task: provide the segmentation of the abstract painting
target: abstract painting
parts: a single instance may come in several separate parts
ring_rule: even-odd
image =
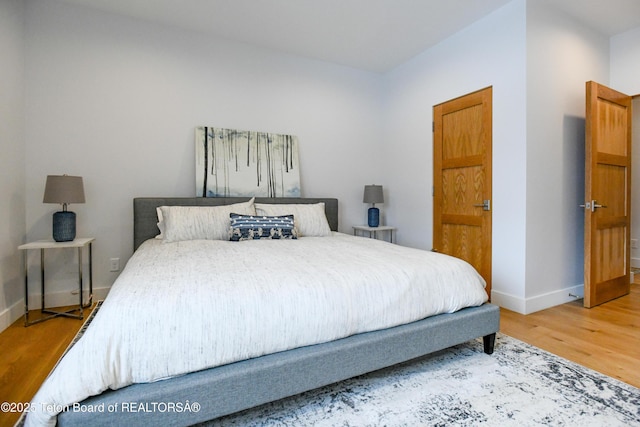
[[[298,142],[296,136],[262,132],[247,131],[210,127],[197,127],[195,135],[196,151],[196,196],[203,197],[255,196],[262,197],[300,197],[300,179],[298,153]]]

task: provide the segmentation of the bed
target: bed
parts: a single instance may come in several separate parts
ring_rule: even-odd
[[[482,336],[485,352],[491,355],[499,325],[499,308],[487,302],[482,280],[469,265],[453,258],[375,240],[338,233],[338,200],[325,198],[281,198],[135,198],[134,203],[134,253],[81,339],[68,351],[34,398],[25,425],[95,426],[124,425],[193,425],[419,357]],[[276,217],[284,221],[269,238],[257,239],[233,218],[230,227],[248,240],[231,241],[211,235],[211,230],[182,224],[183,218],[214,210],[193,207],[213,206],[228,217],[230,211],[247,208],[250,203],[252,209],[238,213],[243,218]],[[436,273],[432,287],[423,289],[407,282],[428,282],[421,275],[428,264]],[[354,311],[356,306],[368,307],[364,312]],[[281,230],[292,230],[297,239]],[[362,277],[362,285],[351,286]],[[447,295],[443,303],[438,295]]]

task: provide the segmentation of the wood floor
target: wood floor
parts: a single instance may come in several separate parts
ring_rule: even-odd
[[[83,320],[58,317],[24,328],[24,321],[22,317],[0,334],[0,403],[7,402],[14,404],[21,404],[29,402],[81,327],[84,322]],[[20,413],[0,411],[0,427],[13,426],[19,417]],[[39,310],[30,311],[29,320],[33,321],[39,318],[40,314]],[[92,309],[86,308],[83,312],[85,319]]]
[[[632,284],[630,295],[591,309],[583,309],[581,300],[552,308],[525,316],[505,309],[501,309],[501,332],[640,388],[640,284]],[[21,318],[0,334],[0,402],[28,403],[82,325],[83,321],[64,318],[57,318],[25,328]],[[18,418],[19,414],[0,412],[0,426],[12,426]],[[85,318],[91,311],[84,309]]]
[[[632,284],[630,294],[607,303],[590,309],[582,308],[583,299],[524,316],[507,310],[501,309],[501,332],[518,339],[640,388],[640,285],[638,281],[640,275],[636,275],[636,283]]]

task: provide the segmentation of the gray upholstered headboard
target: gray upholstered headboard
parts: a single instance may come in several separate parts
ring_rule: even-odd
[[[160,233],[157,227],[157,219],[156,208],[160,206],[215,206],[224,205],[247,201],[250,198],[244,197],[217,197],[213,198],[193,197],[167,197],[163,198],[157,197],[143,197],[139,198],[134,198],[134,251],[146,240],[154,237]],[[330,228],[334,231],[338,231],[338,200],[334,198],[264,198],[256,197],[255,202],[257,203],[302,204],[300,203],[309,204],[323,202],[325,203],[325,210]]]

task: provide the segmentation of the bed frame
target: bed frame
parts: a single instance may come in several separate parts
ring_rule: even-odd
[[[58,426],[109,426],[119,424],[133,426],[164,425],[184,426],[217,418],[390,366],[481,337],[483,341],[485,353],[492,354],[496,335],[499,329],[499,307],[488,303],[481,306],[463,309],[455,313],[438,315],[408,324],[378,331],[359,334],[331,342],[298,348],[205,370],[162,381],[132,385],[115,391],[110,390],[86,400],[81,404],[94,408],[122,408],[123,402],[132,403],[139,408],[160,408],[159,404],[199,404],[198,410],[184,411],[102,411],[98,413],[70,411],[58,415]],[[156,207],[166,205],[221,205],[246,201],[248,198],[135,198],[134,203],[134,249],[145,240],[158,234]],[[324,203],[331,230],[338,230],[338,199],[314,198],[256,198],[257,203]]]

